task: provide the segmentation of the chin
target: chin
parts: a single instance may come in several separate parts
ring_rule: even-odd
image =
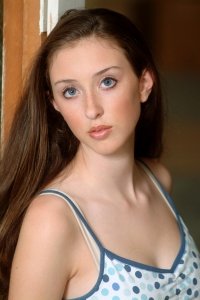
[[[127,147],[127,146],[124,142],[122,145],[117,144],[105,143],[101,143],[101,146],[100,144],[95,146],[96,147],[89,147],[91,152],[98,154],[98,155],[107,156],[117,156],[126,154],[127,156],[127,153],[130,153],[130,150],[133,154],[133,148],[134,150],[132,143],[131,146]]]

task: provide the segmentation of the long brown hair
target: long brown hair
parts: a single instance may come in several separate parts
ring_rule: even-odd
[[[0,220],[1,224],[0,239],[0,289],[3,299],[7,299],[10,273],[12,261],[19,234],[20,228],[27,208],[34,197],[70,163],[76,154],[80,142],[73,134],[60,114],[53,107],[49,98],[51,94],[51,87],[48,72],[52,57],[58,50],[86,37],[95,36],[112,41],[122,49],[137,76],[140,77],[144,69],[149,69],[154,79],[154,86],[147,102],[141,104],[141,115],[136,129],[135,146],[135,157],[160,157],[162,150],[163,110],[159,77],[151,55],[146,44],[137,28],[124,15],[105,9],[90,9],[88,10],[70,10],[63,15],[56,26],[41,46],[32,64],[14,119],[8,140],[0,166]]]

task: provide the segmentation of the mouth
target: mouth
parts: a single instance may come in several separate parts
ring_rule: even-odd
[[[112,130],[112,126],[100,125],[96,126],[91,127],[89,131],[88,132],[90,136],[91,137],[98,140],[106,138]]]
[[[88,133],[97,132],[108,129],[112,128],[112,126],[100,125],[96,126],[91,127],[89,131],[88,132]]]

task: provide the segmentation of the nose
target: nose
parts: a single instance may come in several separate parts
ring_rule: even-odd
[[[88,95],[86,96],[85,113],[86,117],[90,119],[95,119],[101,116],[104,112],[102,104],[98,96],[99,95]]]

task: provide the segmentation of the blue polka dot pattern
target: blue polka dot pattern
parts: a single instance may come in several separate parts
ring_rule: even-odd
[[[141,278],[142,277],[142,273],[139,271],[137,271],[136,270],[135,275],[137,278]]]
[[[186,275],[185,277],[185,274],[181,273],[179,276],[183,279],[185,279]]]
[[[196,259],[197,256],[195,252],[193,250],[192,252],[193,255]]]
[[[199,292],[197,291],[195,291],[194,295],[196,299],[199,295]]]
[[[114,275],[115,273],[115,269],[114,268],[110,268],[109,267],[108,272],[110,275]]]
[[[140,289],[136,286],[134,286],[133,289],[132,289],[135,294],[139,294],[140,293]]]
[[[193,284],[196,285],[197,285],[197,279],[195,277],[193,280]]]
[[[193,265],[195,268],[196,269],[198,269],[198,266],[196,262],[194,262]]]
[[[90,299],[91,300],[163,300],[178,299],[185,300],[200,299],[200,257],[191,237],[189,235],[186,228],[184,227],[185,234],[185,248],[180,257],[176,267],[173,272],[165,270],[154,268],[129,261],[110,252],[105,251],[105,256],[102,279],[97,289],[93,293],[92,295],[87,298],[80,298],[80,300]]]
[[[159,274],[158,276],[160,279],[164,279],[165,278],[163,274]]]
[[[101,293],[104,297],[105,296],[109,295],[109,290],[105,288],[103,289],[102,289]]]
[[[112,286],[113,290],[118,291],[120,288],[119,284],[117,283],[113,283]]]
[[[129,265],[125,265],[124,267],[127,272],[131,272],[131,267]]]
[[[155,282],[154,285],[156,289],[159,289],[160,287],[160,283],[159,282]]]
[[[103,276],[103,280],[104,282],[108,282],[109,280],[109,276],[105,274]]]
[[[125,282],[125,277],[121,274],[119,274],[119,277],[120,281]]]
[[[188,289],[187,292],[188,295],[191,295],[192,294],[192,290],[190,289]]]
[[[129,289],[125,289],[124,292],[125,297],[126,296],[130,296],[131,295],[131,291]]]
[[[169,285],[171,283],[173,283],[173,279],[170,277],[168,280]]]
[[[153,291],[153,285],[152,284],[148,284],[147,287],[148,291],[151,291],[149,292]]]
[[[180,289],[176,289],[176,295],[179,295],[181,291]]]
[[[121,264],[117,264],[116,267],[119,272],[123,270],[123,268]]]

